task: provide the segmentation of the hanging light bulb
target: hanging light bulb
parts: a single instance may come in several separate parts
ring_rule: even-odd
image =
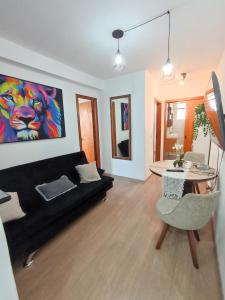
[[[118,49],[115,56],[114,63],[114,69],[118,71],[122,71],[124,69],[125,65],[124,60],[121,54],[119,49]]]
[[[136,29],[156,20],[166,15],[170,16],[169,17],[168,41],[167,46],[168,53],[166,64],[163,66],[162,71],[162,77],[167,80],[169,79],[173,79],[174,77],[174,68],[170,60],[170,27],[171,22],[170,21],[171,17],[169,9],[168,11],[162,13],[146,21],[133,26],[125,30],[117,29],[112,32],[113,39],[114,38],[118,40],[118,48],[115,57],[114,64],[113,64],[115,69],[119,71],[123,70],[124,66],[125,68],[125,63],[122,56],[121,55],[119,47],[119,39],[121,39],[124,35],[126,33]]]
[[[180,80],[182,81],[179,81],[179,85],[182,86],[184,85],[184,80]]]
[[[171,64],[170,55],[170,11],[168,11],[169,21],[168,39],[168,49],[167,47],[168,52],[168,56],[167,60],[165,64],[162,68],[162,75],[165,80],[170,80],[174,78],[174,67],[172,63]]]
[[[162,70],[164,78],[172,79],[174,75],[174,67],[169,58],[168,58],[165,65],[162,68]]]
[[[123,62],[123,58],[119,50],[120,49],[118,49],[115,56],[115,64],[117,65],[121,65]]]
[[[120,71],[122,71],[124,69],[125,65],[125,63],[122,55],[121,54],[119,44],[119,40],[122,36],[123,38],[124,33],[123,31],[118,29],[119,30],[114,30],[112,34],[113,37],[117,39],[118,43],[118,46],[116,54],[115,53],[114,63],[113,65],[115,70]]]
[[[125,63],[123,57],[120,52],[119,45],[119,38],[118,41],[118,48],[114,59],[114,63],[113,65],[115,70],[120,71],[122,71],[124,69],[125,65]]]

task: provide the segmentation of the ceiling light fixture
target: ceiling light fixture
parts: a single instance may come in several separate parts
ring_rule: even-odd
[[[112,32],[113,39],[114,38],[118,40],[118,45],[117,50],[114,61],[114,68],[119,71],[123,70],[125,66],[125,63],[120,51],[119,42],[119,40],[123,37],[125,32],[131,31],[147,24],[153,21],[166,15],[168,15],[169,19],[168,35],[167,52],[167,59],[165,64],[162,69],[162,74],[164,79],[173,79],[174,77],[174,68],[171,62],[170,57],[170,35],[171,27],[170,12],[169,10],[155,17],[137,25],[135,25],[125,30],[117,29]]]
[[[112,35],[116,40],[117,38],[118,44],[117,51],[115,55],[114,64],[114,68],[118,71],[122,71],[124,69],[125,65],[125,63],[120,51],[120,47],[118,46],[120,46],[119,42],[120,38],[122,38],[124,34],[124,32],[122,30],[118,29],[119,30],[114,30],[112,34]]]
[[[184,72],[180,74],[181,76],[181,80],[179,81],[179,85],[182,86],[184,85],[186,80],[189,78],[190,78],[190,73],[188,73]]]
[[[167,49],[167,59],[165,64],[162,68],[162,75],[164,79],[169,80],[173,79],[174,77],[174,67],[172,63],[171,64],[170,55],[170,38],[171,24],[170,11],[168,11],[168,22],[169,20],[168,27],[168,32]]]

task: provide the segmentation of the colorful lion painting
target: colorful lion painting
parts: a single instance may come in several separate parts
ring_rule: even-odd
[[[43,139],[48,139],[64,137],[65,135],[64,118],[63,109],[62,90],[39,84],[7,76],[0,75],[0,143],[5,143],[36,140]]]

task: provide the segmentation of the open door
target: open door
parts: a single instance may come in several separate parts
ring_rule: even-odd
[[[195,98],[190,98],[166,101],[165,106],[164,133],[164,159],[176,159],[176,153],[174,149],[173,149],[175,144],[182,144],[183,146],[184,152],[192,151],[193,137],[193,126],[195,115],[195,109],[199,104],[203,104],[204,97],[193,97]]]
[[[158,161],[160,160],[161,146],[161,119],[162,107],[162,103],[156,100],[155,101],[155,108],[154,125],[154,150],[153,148],[154,158],[153,156],[154,161]]]
[[[79,133],[80,149],[85,152],[88,162],[96,161],[97,167],[100,167],[100,157],[99,136],[98,121],[97,102],[96,98],[80,95],[77,94],[76,97],[78,124]]]

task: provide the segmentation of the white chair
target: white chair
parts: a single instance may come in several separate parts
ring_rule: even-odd
[[[186,152],[184,155],[184,160],[186,161],[190,161],[192,162],[204,164],[205,162],[205,157],[204,153],[190,152]]]
[[[194,193],[187,194],[178,200],[170,199],[162,197],[156,204],[157,211],[164,224],[160,237],[156,245],[156,249],[160,249],[167,232],[170,226],[183,230],[187,231],[189,243],[193,264],[197,268],[199,268],[196,252],[195,245],[193,239],[193,232],[197,241],[200,241],[198,230],[207,224],[216,208],[219,196],[219,192],[214,192],[209,194],[192,194]]]
[[[184,161],[190,161],[195,163],[204,164],[205,162],[205,157],[204,153],[192,152],[186,152],[184,155]],[[193,184],[193,192],[195,192],[195,189],[197,193],[200,194],[200,190],[198,184],[196,183],[197,184]]]

